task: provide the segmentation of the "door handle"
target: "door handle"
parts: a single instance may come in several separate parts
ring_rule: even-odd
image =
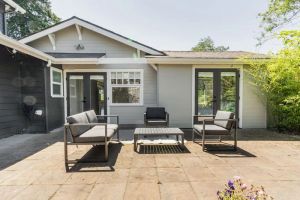
[[[83,103],[86,103],[87,101],[85,96],[81,102]]]
[[[217,101],[216,96],[213,96],[213,100],[210,102],[214,102],[213,103]]]

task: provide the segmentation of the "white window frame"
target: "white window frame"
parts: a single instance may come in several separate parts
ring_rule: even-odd
[[[53,98],[60,98],[64,97],[63,84],[63,71],[59,69],[52,67],[50,69],[50,80],[51,96]],[[60,73],[61,75],[61,80],[60,84],[59,82],[54,82],[53,79],[53,73],[54,71]],[[53,85],[59,85],[60,87],[61,94],[60,95],[54,94],[53,93]]]
[[[116,70],[111,70],[109,73],[109,80],[108,78],[110,89],[110,98],[111,96],[110,106],[143,106],[144,104],[143,98],[144,92],[144,75],[143,70],[137,69],[120,69]],[[113,88],[116,87],[139,87],[140,89],[140,102],[138,103],[113,103]],[[111,81],[112,80],[111,73],[117,73],[119,72],[126,73],[135,72],[139,72],[140,74],[140,84],[112,84]],[[117,74],[116,75],[117,77]],[[122,78],[123,80],[123,77]]]

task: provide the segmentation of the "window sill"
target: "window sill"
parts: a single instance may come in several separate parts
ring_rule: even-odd
[[[51,98],[64,98],[64,96],[62,95],[51,95]]]

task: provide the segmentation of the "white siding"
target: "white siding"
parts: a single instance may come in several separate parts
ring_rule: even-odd
[[[75,26],[72,26],[55,33],[56,50],[54,51],[49,39],[48,36],[39,39],[28,44],[28,45],[33,47],[44,52],[52,52],[85,53],[106,53],[106,57],[113,58],[120,57],[118,58],[127,57],[132,58],[134,53],[136,53],[136,49],[133,48],[119,42],[111,39],[107,37],[94,32],[87,29],[82,28],[82,41],[80,41]],[[82,50],[77,50],[76,47],[78,44],[82,44],[85,48]]]
[[[158,102],[159,106],[165,107],[168,112],[169,112],[170,116],[170,126],[176,126],[182,128],[191,128],[192,120],[192,65],[165,65],[159,66],[158,73]]]
[[[250,79],[249,81],[249,76],[244,70],[243,79],[243,87],[242,92],[243,90],[242,99],[242,128],[266,128],[267,126],[267,120],[266,107],[264,103],[262,98],[259,94],[259,90],[253,85],[252,85]]]

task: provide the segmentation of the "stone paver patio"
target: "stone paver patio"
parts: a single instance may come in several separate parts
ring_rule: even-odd
[[[59,141],[50,143],[48,147],[42,149],[18,162],[3,169],[0,173],[0,199],[206,199],[216,199],[217,190],[223,189],[226,182],[234,176],[241,176],[247,184],[263,185],[268,193],[276,199],[299,199],[298,191],[300,191],[300,138],[282,135],[267,137],[268,133],[266,130],[261,140],[256,135],[252,136],[245,132],[246,137],[238,142],[239,152],[222,151],[202,152],[201,146],[190,141],[186,142],[187,151],[179,152],[175,147],[169,148],[165,146],[156,149],[152,146],[144,146],[141,153],[133,152],[133,144],[113,144],[110,153],[110,159],[108,163],[87,164],[76,164],[69,173],[65,173],[63,157],[63,143]],[[103,152],[101,148],[80,147],[70,147],[70,158],[97,159],[101,159],[101,156],[95,157],[99,151]]]

